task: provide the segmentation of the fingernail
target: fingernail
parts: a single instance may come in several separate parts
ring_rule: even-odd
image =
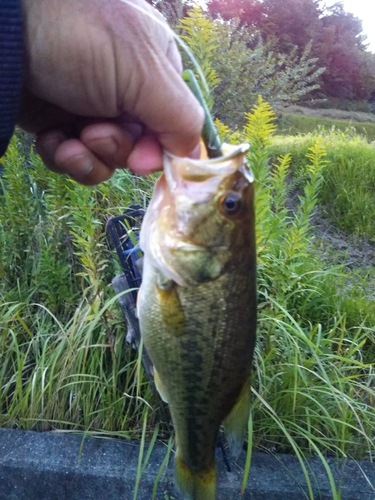
[[[93,164],[90,158],[88,158],[85,156],[79,156],[73,158],[67,162],[62,164],[62,168],[70,175],[76,179],[80,179],[86,177],[93,169]]]

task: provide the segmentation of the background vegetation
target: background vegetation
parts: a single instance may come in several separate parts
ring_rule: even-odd
[[[130,438],[152,436],[157,421],[160,440],[169,437],[170,429],[166,415],[145,379],[137,356],[125,343],[125,325],[109,282],[119,268],[106,243],[105,222],[109,214],[116,215],[135,200],[142,204],[151,190],[152,180],[138,179],[125,171],[119,172],[109,182],[94,189],[81,186],[68,179],[46,171],[38,158],[32,154],[27,164],[15,139],[4,161],[5,170],[0,197],[1,279],[0,348],[1,426],[43,430],[57,429],[84,430],[98,434]],[[331,264],[314,244],[313,214],[323,197],[328,172],[334,164],[338,172],[344,170],[331,144],[346,144],[354,150],[366,141],[353,134],[350,138],[333,132],[321,138],[318,134],[295,138],[274,136],[276,115],[260,98],[252,113],[246,115],[246,128],[229,136],[229,140],[249,139],[252,147],[249,159],[257,180],[256,190],[259,310],[258,342],[254,364],[252,419],[252,445],[268,451],[293,452],[301,459],[310,454],[319,455],[330,472],[326,456],[371,459],[374,453],[375,396],[373,376],[375,307],[370,295],[363,270],[351,271],[343,265]],[[333,498],[339,498],[336,486],[332,483]],[[290,206],[291,196],[297,189],[299,194]],[[223,124],[220,131],[228,137],[228,131]],[[331,202],[340,198],[330,193]],[[330,146],[328,155],[323,145]]]
[[[375,194],[374,190],[375,182],[375,149],[373,143],[369,143],[366,137],[357,135],[355,127],[352,126],[343,131],[333,128],[326,130],[322,128],[297,137],[291,136],[280,136],[273,139],[271,151],[275,155],[288,153],[292,155],[291,167],[297,175],[303,175],[303,168],[301,164],[304,156],[312,145],[320,138],[322,146],[327,150],[326,158],[328,163],[322,174],[323,182],[320,191],[320,201],[322,205],[322,212],[331,223],[346,232],[375,242]]]
[[[192,8],[181,22],[181,35],[188,45],[205,75],[210,92],[209,102],[215,116],[233,127],[244,124],[244,110],[256,102],[259,93],[275,106],[279,107],[284,104],[298,101],[305,95],[319,87],[317,80],[324,70],[316,68],[317,58],[310,58],[311,46],[307,46],[301,56],[294,49],[288,54],[274,52],[269,44],[264,44],[260,38],[256,44],[252,44],[250,35],[235,20],[229,23],[213,22],[198,8]],[[191,61],[186,57],[185,66],[195,68]]]
[[[360,20],[344,10],[343,4],[339,1],[327,9],[324,0],[207,0],[207,16],[212,20],[219,20],[219,26],[234,26],[235,39],[244,42],[241,51],[249,55],[248,63],[242,64],[238,60],[237,72],[246,71],[246,66],[252,65],[250,54],[261,41],[267,53],[272,53],[276,58],[282,55],[287,56],[292,53],[299,57],[306,53],[306,48],[310,46],[308,55],[316,61],[316,68],[324,68],[317,81],[321,87],[309,95],[309,99],[327,99],[333,103],[330,107],[347,107],[349,103],[358,102],[364,111],[361,103],[374,100],[375,80],[375,55],[366,49],[366,40],[362,33],[362,24]],[[187,0],[148,0],[159,9],[175,27],[195,2]],[[262,89],[257,90],[263,94]]]
[[[324,118],[316,116],[310,116],[302,114],[283,113],[279,115],[278,124],[278,132],[287,135],[291,135],[306,134],[315,131],[321,130],[322,132],[329,131],[333,129],[337,131],[346,132],[350,129],[352,136],[354,131],[354,133],[360,136],[364,136],[371,142],[375,136],[375,122],[359,122],[352,120],[349,121],[336,118]],[[375,115],[367,115],[370,116],[374,116],[375,119]]]

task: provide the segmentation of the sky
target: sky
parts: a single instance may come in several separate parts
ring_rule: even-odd
[[[341,0],[344,6],[344,10],[353,14],[357,17],[362,20],[363,32],[367,36],[368,50],[375,53],[375,0]],[[326,5],[329,6],[337,2],[339,0],[326,0]]]

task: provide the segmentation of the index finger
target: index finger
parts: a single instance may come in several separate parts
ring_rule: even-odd
[[[204,112],[200,105],[186,85],[181,76],[171,67],[164,57],[164,61],[153,61],[153,78],[148,78],[141,87],[134,112],[147,127],[152,130],[157,137],[162,147],[179,156],[186,156],[195,148],[199,141],[204,119]]]

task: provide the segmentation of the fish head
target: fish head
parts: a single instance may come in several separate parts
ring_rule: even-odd
[[[247,144],[237,146],[224,145],[225,154],[221,158],[198,160],[177,157],[167,152],[164,155],[164,172],[157,183],[142,226],[140,243],[146,257],[167,281],[171,280],[181,286],[194,285],[217,278],[233,263],[233,256],[239,257],[246,247],[249,248],[254,225],[253,204],[253,176],[246,162],[246,154],[249,148]]]

